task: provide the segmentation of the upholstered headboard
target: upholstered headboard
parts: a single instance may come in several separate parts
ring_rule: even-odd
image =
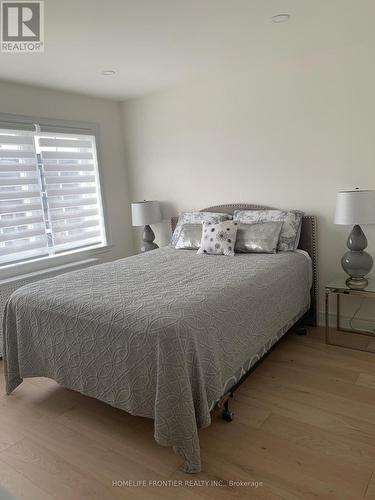
[[[307,252],[310,256],[312,260],[313,274],[313,285],[311,291],[311,307],[305,319],[307,324],[315,326],[317,323],[317,298],[318,294],[317,273],[317,240],[316,229],[317,221],[315,216],[304,216],[302,222],[301,235],[298,248]],[[206,208],[201,210],[207,212],[228,213],[232,214],[236,210],[266,210],[272,208],[261,205],[245,204],[229,204],[225,205],[220,205]],[[178,217],[172,217],[171,222],[173,232],[177,223]]]

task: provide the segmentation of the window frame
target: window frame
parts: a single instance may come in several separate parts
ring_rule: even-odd
[[[17,130],[35,130],[36,123],[40,128],[41,134],[45,133],[60,133],[90,135],[94,137],[96,149],[97,173],[99,184],[99,189],[106,243],[97,244],[92,246],[68,250],[57,254],[28,259],[14,263],[11,262],[0,266],[0,276],[6,278],[34,270],[41,270],[61,264],[64,265],[70,262],[74,262],[82,259],[86,259],[108,251],[113,247],[111,229],[109,222],[107,206],[105,194],[105,183],[102,168],[102,158],[100,136],[100,127],[98,123],[47,118],[25,115],[17,115],[6,113],[0,113],[0,128],[5,128]]]

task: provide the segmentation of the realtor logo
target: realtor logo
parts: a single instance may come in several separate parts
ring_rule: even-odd
[[[1,52],[17,53],[44,52],[44,1],[25,0],[21,1],[9,1],[3,0],[1,3]]]

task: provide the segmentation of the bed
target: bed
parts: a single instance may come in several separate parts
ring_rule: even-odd
[[[21,288],[14,293],[7,304],[4,316],[4,341],[6,389],[9,395],[27,377],[50,377],[65,387],[97,399],[135,415],[154,419],[154,439],[162,445],[171,447],[184,458],[183,471],[192,473],[201,471],[201,463],[198,430],[210,424],[210,412],[217,403],[272,347],[291,327],[303,318],[312,325],[315,321],[316,274],[315,257],[315,218],[304,216],[299,251],[274,254],[238,254],[234,257],[196,255],[195,251],[179,250],[169,247],[47,279]],[[232,211],[236,208],[248,209],[254,205],[232,205],[208,208],[204,211]]]

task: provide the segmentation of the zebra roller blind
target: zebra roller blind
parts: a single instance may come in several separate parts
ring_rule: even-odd
[[[34,132],[10,129],[0,129],[0,266],[36,258],[47,257],[88,247],[106,245],[106,238],[99,178],[95,135],[89,135],[51,132],[41,132],[37,125]]]

